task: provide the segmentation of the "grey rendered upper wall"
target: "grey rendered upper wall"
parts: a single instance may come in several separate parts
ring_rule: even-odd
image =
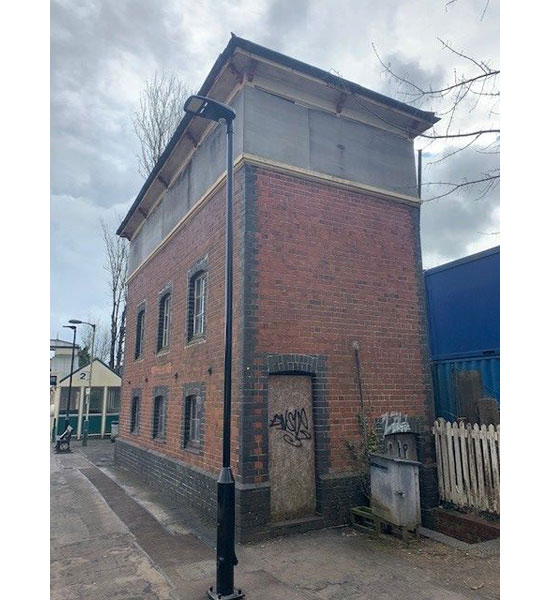
[[[203,143],[199,146],[186,167],[166,192],[160,203],[148,217],[139,231],[130,243],[129,256],[129,275],[135,270],[167,236],[170,232],[204,194],[209,187],[213,185],[226,168],[226,139],[225,126],[218,125]],[[234,155],[237,156],[243,152],[243,100],[242,91],[230,103],[237,112],[234,141]]]
[[[396,134],[319,110],[308,108],[252,87],[246,87],[244,91],[244,146],[245,152],[305,169],[319,172],[383,189],[412,196],[416,196],[416,177],[413,141]]]
[[[413,141],[381,129],[300,105],[246,85],[231,102],[237,113],[235,124],[234,157],[245,153],[308,170],[319,172],[402,194],[416,195],[416,179]],[[142,263],[215,182],[226,168],[226,151],[225,126],[218,125],[198,148],[185,169],[167,191],[160,203],[150,215],[130,243],[129,266],[130,275]]]

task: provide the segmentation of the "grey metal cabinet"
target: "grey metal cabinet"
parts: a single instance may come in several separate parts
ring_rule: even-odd
[[[413,528],[418,526],[421,518],[420,505],[419,478],[419,462],[376,454],[372,454],[370,458],[371,488],[371,506],[373,514],[386,522],[400,527]]]

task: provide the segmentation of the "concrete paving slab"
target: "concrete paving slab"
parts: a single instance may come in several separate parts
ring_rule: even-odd
[[[177,567],[176,570],[180,578],[185,581],[207,581],[211,582],[215,581],[216,571],[216,562],[214,558],[201,561],[190,563]]]
[[[274,576],[262,570],[246,572],[236,579],[236,585],[241,586],[246,595],[246,600],[320,600],[319,596],[306,590],[297,590]],[[202,579],[193,579],[182,582],[181,586],[176,586],[177,590],[185,600],[206,600],[206,591],[213,585],[215,580],[211,576],[207,576]]]
[[[177,600],[177,596],[171,583],[153,563],[142,549],[136,544],[135,539],[124,524],[107,505],[102,497],[76,467],[88,463],[69,455],[59,455],[51,460],[51,570],[50,583],[52,600],[105,600],[110,599],[139,600]]]

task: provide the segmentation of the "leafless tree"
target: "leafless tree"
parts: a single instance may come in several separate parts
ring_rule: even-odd
[[[116,362],[116,371],[120,374],[122,370],[124,350],[125,341],[126,321],[127,290],[127,287],[125,286],[124,300],[123,307],[120,319],[120,323],[119,327],[117,343]]]
[[[122,351],[124,343],[125,331],[126,297],[126,280],[128,265],[128,245],[126,240],[116,235],[102,218],[101,225],[106,254],[106,260],[104,267],[108,274],[108,281],[110,296],[111,310],[110,323],[109,366],[117,372],[120,372],[122,365]]]
[[[145,179],[150,173],[161,155],[184,115],[183,105],[186,99],[191,93],[187,86],[175,74],[155,73],[153,79],[147,82],[141,95],[139,109],[133,113],[133,125],[141,146],[141,153],[138,157],[139,164],[138,171]]]
[[[110,349],[110,336],[109,331],[105,326],[103,322],[99,321],[93,316],[88,316],[87,321],[96,324],[96,331],[94,343],[94,357],[99,359],[107,363],[109,359]],[[80,327],[80,343],[83,348],[87,349],[89,355],[91,352],[93,328],[85,326]]]
[[[448,81],[442,85],[424,85],[392,65],[390,61],[382,58],[373,44],[373,49],[384,71],[391,79],[405,102],[418,107],[436,112],[441,119],[434,127],[421,135],[426,142],[425,149],[442,140],[446,141],[446,148],[430,164],[437,164],[469,149],[478,153],[495,155],[495,163],[491,168],[475,173],[466,174],[456,181],[427,181],[421,185],[438,191],[425,198],[424,202],[451,195],[459,190],[467,190],[475,193],[478,199],[483,197],[498,185],[500,180],[499,155],[500,147],[499,102],[500,95],[499,84],[500,69],[492,65],[491,60],[476,58],[464,51],[457,50],[450,42],[437,38],[443,50],[453,55],[457,63]],[[488,0],[484,4],[481,16],[482,21],[489,5]],[[449,0],[447,9],[457,0]]]
[[[106,363],[109,359],[110,347],[110,337],[108,329],[102,325],[97,331],[96,329],[96,335],[94,351],[94,355],[101,360]]]

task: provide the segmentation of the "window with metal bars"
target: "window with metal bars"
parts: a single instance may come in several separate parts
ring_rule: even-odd
[[[154,398],[153,424],[152,431],[152,437],[155,439],[165,439],[166,417],[166,409],[165,400],[164,396],[160,395]]]
[[[157,351],[165,349],[169,346],[170,336],[171,312],[171,293],[167,291],[161,298],[159,302],[159,319],[158,324],[157,347]]]
[[[141,357],[143,353],[144,347],[145,323],[145,307],[138,311],[136,329],[135,354],[135,360]]]
[[[140,405],[140,397],[135,395],[132,399],[131,410],[130,429],[131,433],[137,433],[139,427]]]
[[[200,423],[199,398],[195,395],[185,397],[185,414],[183,448],[200,446]]]
[[[202,271],[194,275],[190,282],[189,315],[189,340],[199,336],[203,336],[205,332],[206,310],[206,272]]]

